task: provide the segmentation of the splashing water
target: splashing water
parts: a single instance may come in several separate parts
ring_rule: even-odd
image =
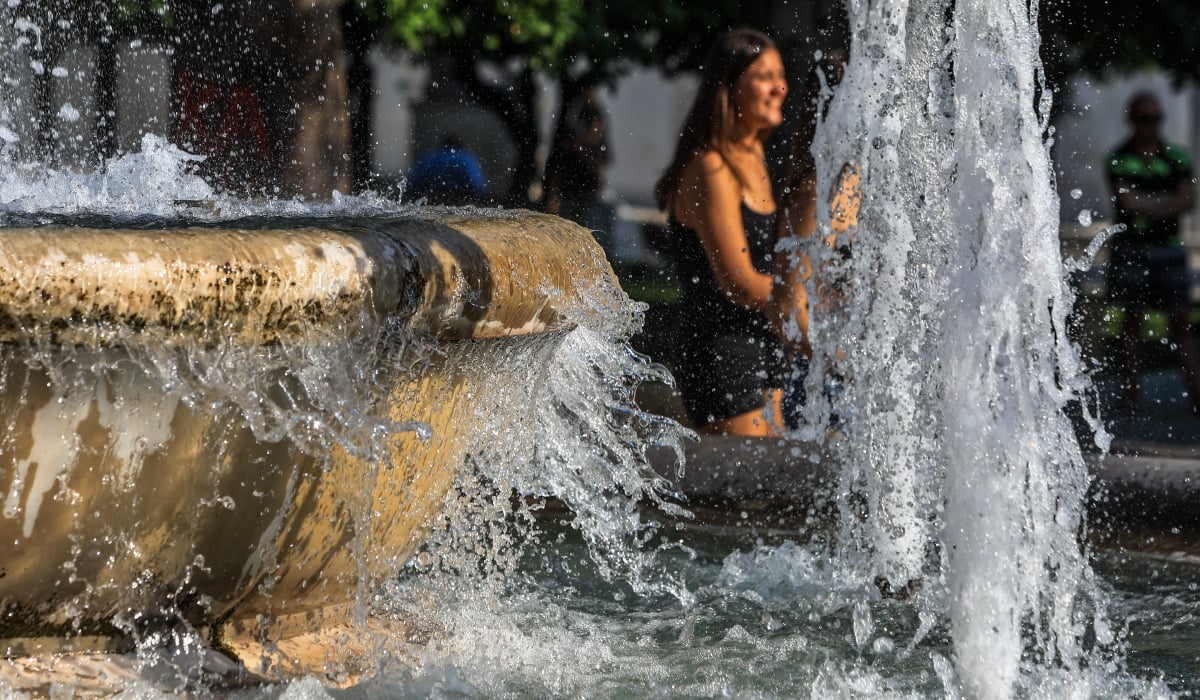
[[[815,391],[810,425],[827,425],[829,412],[846,419],[829,444],[844,467],[840,559],[832,564],[821,548],[737,538],[706,551],[701,536],[671,536],[645,519],[641,504],[683,519],[661,496],[662,482],[647,468],[647,446],[678,447],[686,431],[637,409],[632,394],[639,382],[668,378],[625,344],[641,323],[641,309],[611,285],[592,289],[575,312],[579,327],[541,361],[513,366],[504,403],[478,406],[479,444],[429,546],[381,590],[359,591],[371,614],[395,613],[428,628],[375,650],[384,670],[361,691],[385,696],[704,695],[851,697],[1161,695],[1161,688],[1124,681],[1093,574],[1076,544],[1086,477],[1080,452],[1061,410],[1083,387],[1082,367],[1066,340],[1064,317],[1071,304],[1057,252],[1057,213],[1043,135],[1050,96],[1039,84],[1033,6],[1017,2],[973,7],[937,1],[850,3],[855,49],[815,145],[823,192],[830,192],[843,163],[860,167],[865,193],[853,258],[840,272],[856,279],[845,313],[813,316],[827,352],[814,363],[842,375],[841,396]],[[360,370],[375,363],[380,340],[355,319],[310,345],[274,347],[264,358],[220,347],[149,350],[135,358],[140,370],[173,386],[169,402],[224,405],[264,440],[288,436],[312,453],[336,444],[366,454],[390,432],[421,428],[362,420],[381,378]],[[0,85],[0,224],[63,216],[215,221],[253,216],[327,217],[407,214],[410,208],[381,196],[341,197],[326,205],[287,200],[251,203],[223,196],[191,172],[196,159],[154,135],[96,172],[53,171],[16,162],[5,81]],[[561,500],[574,515],[569,532],[537,531],[539,499]],[[87,376],[65,373],[57,381],[70,385],[128,373],[128,367],[84,353]],[[306,406],[283,405],[260,391],[265,362],[272,386],[303,394]],[[330,697],[320,683],[308,678],[288,685],[283,697]],[[912,599],[879,598],[880,588],[912,591]],[[1180,590],[1180,616],[1200,608]],[[418,347],[414,367],[437,347]]]
[[[900,1],[849,3],[853,48],[844,81],[836,90],[815,141],[820,193],[832,192],[845,164],[858,167],[863,192],[851,262],[825,267],[853,279],[845,312],[815,318],[822,348],[818,364],[844,378],[844,393],[834,402],[814,401],[809,424],[827,426],[830,411],[850,418],[832,444],[843,464],[843,547],[860,554],[885,592],[923,584],[932,606],[945,608],[952,629],[954,674],[967,697],[1008,697],[1024,683],[1022,660],[1077,675],[1087,665],[1090,648],[1112,644],[1102,613],[1089,609],[1100,594],[1078,543],[1089,476],[1065,409],[1086,384],[1083,366],[1067,339],[1065,319],[1073,300],[1065,281],[1058,240],[1059,218],[1046,137],[1050,103],[1038,60],[1037,3]]]
[[[139,151],[119,155],[94,172],[50,169],[42,165],[22,162],[0,150],[0,224],[38,216],[107,216],[123,222],[149,217],[201,221],[225,221],[248,217],[279,217],[382,216],[411,213],[413,208],[383,194],[370,192],[351,197],[336,193],[328,203],[281,199],[252,202],[218,192],[194,172],[194,166],[205,158],[184,151],[161,136],[149,132],[142,137]],[[0,131],[4,122],[0,113]]]
[[[492,571],[504,574],[506,558],[514,555],[510,492],[567,503],[608,575],[629,577],[641,591],[666,591],[684,600],[690,595],[680,583],[653,573],[653,555],[636,546],[654,528],[641,519],[640,504],[657,501],[666,512],[683,514],[660,500],[661,480],[649,468],[645,450],[652,445],[677,446],[686,432],[675,423],[637,410],[633,397],[637,385],[646,380],[668,380],[664,370],[632,352],[626,342],[641,327],[643,308],[631,302],[607,277],[560,310],[579,326],[539,362],[512,367],[506,406],[478,406],[478,443],[458,501],[448,505],[442,540],[429,545],[431,553],[454,560],[454,569],[465,559],[485,559]],[[416,371],[391,365],[379,355],[399,339],[406,362],[419,369],[422,355],[438,355],[437,345],[391,336],[404,332],[379,326],[378,319],[353,318],[332,332],[310,332],[303,343],[249,351],[222,345],[210,349],[181,340],[174,348],[133,348],[136,369],[173,390],[170,398],[192,406],[224,406],[240,416],[257,438],[268,442],[288,438],[315,455],[335,445],[361,455],[383,454],[389,431],[425,430],[423,426],[383,423],[365,418],[388,382],[387,372]],[[250,219],[285,226],[296,217],[337,227],[352,218],[412,216],[414,208],[382,194],[335,195],[330,203],[289,200],[246,201],[220,192],[195,173],[201,159],[154,134],[144,134],[138,151],[119,155],[93,169],[57,169],[26,161],[16,129],[8,128],[24,111],[15,99],[21,77],[30,75],[19,51],[0,54],[0,225],[33,225],[54,221],[146,226]],[[0,29],[9,46],[40,40],[40,29],[11,5],[0,10]],[[67,371],[55,375],[65,388],[130,370],[100,354],[87,356],[82,379]],[[517,219],[524,213],[462,209],[465,215]],[[35,359],[34,363],[53,373],[55,365]],[[288,403],[298,393],[303,407]]]
[[[188,165],[203,160],[177,148],[158,136],[149,133],[143,137],[140,152],[124,155],[110,162],[98,173],[48,171],[43,168],[23,168],[11,163],[0,162],[0,206],[11,213],[30,213],[71,214],[86,212],[124,216],[143,215],[170,216],[178,214],[176,202],[212,200],[214,192],[203,180],[187,172]]]
[[[413,570],[483,571],[495,580],[473,582],[484,598],[514,572],[524,532],[533,516],[528,506],[510,501],[510,493],[567,503],[604,576],[625,577],[637,591],[688,599],[686,586],[656,568],[654,551],[639,546],[655,529],[641,518],[640,504],[658,501],[666,512],[683,513],[660,501],[661,480],[650,470],[645,452],[650,445],[677,446],[686,432],[675,423],[640,411],[632,398],[638,384],[649,379],[669,380],[664,371],[631,351],[626,341],[641,327],[643,308],[629,300],[610,277],[601,276],[576,299],[566,300],[558,310],[579,327],[526,362],[531,350],[513,349],[512,375],[489,380],[503,385],[499,402],[477,401],[475,443],[456,498],[446,504],[441,526]],[[80,350],[62,357],[46,348],[20,348],[0,358],[8,366],[26,363],[33,374],[45,373],[61,395],[80,398],[111,395],[114,406],[135,406],[119,389],[134,375],[138,385],[165,387],[165,399],[148,410],[171,414],[175,406],[220,413],[229,424],[265,443],[287,440],[306,456],[319,459],[336,447],[385,466],[388,447],[397,432],[428,432],[428,426],[374,419],[374,410],[398,374],[416,371],[441,352],[436,343],[381,324],[382,318],[345,318],[332,329],[307,328],[302,340],[264,347],[195,343],[183,338],[161,345],[141,343],[136,333],[107,339],[124,345],[125,354]],[[7,127],[21,113],[8,98],[0,100],[0,226],[31,226],[54,222],[145,227],[231,221],[250,226],[289,226],[299,221],[328,227],[372,225],[363,218],[387,219],[415,215],[414,208],[385,195],[334,196],[328,203],[281,200],[251,202],[222,194],[195,173],[200,159],[154,134],[144,134],[137,152],[121,154],[93,169],[57,169],[25,161],[16,131]],[[370,485],[347,485],[347,502],[360,532],[370,531]],[[115,624],[141,641],[139,649],[154,658],[158,635],[146,635],[136,605]],[[14,95],[17,51],[4,51],[0,98]],[[138,435],[133,446],[121,446],[136,468],[143,452],[155,451],[155,435]],[[520,220],[526,213],[461,209],[465,216]],[[356,557],[389,557],[360,539],[352,543]],[[0,33],[37,36],[35,29],[0,20]],[[370,591],[360,589],[356,620],[369,614]],[[222,460],[228,436],[209,435]],[[78,449],[67,444],[62,463],[72,464]],[[250,504],[218,502],[212,508],[250,508]],[[11,6],[0,10],[0,19],[11,19]]]
[[[578,327],[557,342],[512,343],[511,374],[487,379],[501,386],[499,401],[477,400],[470,463],[430,542],[411,571],[454,571],[482,605],[514,574],[532,514],[530,507],[510,500],[510,493],[567,504],[603,576],[626,579],[639,594],[664,593],[679,601],[690,598],[686,586],[657,567],[654,549],[641,546],[656,528],[641,517],[641,504],[656,501],[664,512],[684,514],[660,499],[661,480],[649,468],[645,450],[654,445],[677,447],[687,432],[674,422],[639,411],[633,398],[637,385],[650,379],[670,381],[664,370],[631,351],[627,339],[641,327],[643,307],[630,301],[609,276],[600,275],[574,299],[558,300],[555,308]],[[112,355],[83,349],[64,358],[46,348],[20,348],[2,359],[48,375],[57,392],[83,400],[123,385],[124,377],[139,376],[138,385],[166,387],[165,405],[221,413],[231,427],[243,427],[264,443],[287,440],[308,457],[320,459],[335,447],[386,466],[388,447],[396,432],[428,432],[428,426],[373,419],[372,406],[380,403],[398,373],[417,372],[441,351],[432,339],[415,337],[374,317],[343,318],[333,329],[308,328],[298,341],[251,348],[219,342],[212,346],[183,339],[146,347],[135,332],[106,338],[123,346],[125,352]],[[241,226],[387,226],[388,219],[419,214],[411,207],[380,195],[337,197],[330,203],[291,201],[249,202],[221,195],[191,171],[198,158],[151,134],[142,138],[141,151],[118,156],[94,172],[57,171],[0,157],[0,225],[36,225],[51,222],[154,226],[237,220]],[[152,659],[161,652],[158,635],[145,633],[143,616],[131,603],[131,612],[113,622],[139,641],[139,651]],[[346,485],[347,504],[361,533],[370,531],[370,484]],[[524,218],[526,213],[461,209],[463,215],[504,220]],[[354,617],[361,624],[370,613],[371,593],[361,583]],[[360,538],[351,543],[356,558],[390,556]],[[155,448],[154,435],[138,436],[130,464]],[[228,437],[213,434],[221,462]],[[480,366],[502,365],[496,349]],[[246,508],[250,505],[219,502],[212,508]],[[72,463],[77,450],[68,445],[64,465]],[[113,404],[134,405],[116,393]]]

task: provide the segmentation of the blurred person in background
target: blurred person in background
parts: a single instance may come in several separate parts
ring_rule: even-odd
[[[466,148],[461,138],[451,132],[442,135],[438,149],[424,155],[410,170],[407,179],[407,200],[415,202],[422,201],[431,205],[470,205],[483,203],[487,193],[486,181],[478,158]]]
[[[560,129],[560,141],[546,167],[545,188],[545,211],[572,220],[594,231],[602,230],[610,225],[603,213],[601,197],[605,184],[605,174],[611,158],[608,140],[607,121],[593,90],[588,89],[566,107]]]
[[[668,214],[668,243],[672,248],[681,289],[673,367],[683,404],[694,426],[703,433],[770,437],[780,432],[780,400],[785,368],[784,349],[767,316],[771,308],[776,203],[766,163],[763,141],[782,121],[782,105],[788,90],[781,55],[766,34],[741,28],[720,35],[709,52],[697,97],[686,119],[672,160],[656,187],[657,204]]]
[[[1118,336],[1120,359],[1116,369],[1123,377],[1123,406],[1128,412],[1136,409],[1140,396],[1139,373],[1142,369],[1139,347],[1147,309],[1161,309],[1168,314],[1170,338],[1185,376],[1193,414],[1200,414],[1200,352],[1191,326],[1190,272],[1181,238],[1180,216],[1194,207],[1194,183],[1191,157],[1181,148],[1163,140],[1160,129],[1164,116],[1160,99],[1148,92],[1140,92],[1129,101],[1126,114],[1132,133],[1106,160],[1106,169],[1116,221],[1127,228],[1114,238],[1106,281],[1109,304],[1124,309]]]

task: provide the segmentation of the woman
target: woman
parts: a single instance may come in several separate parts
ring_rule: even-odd
[[[777,435],[784,352],[766,317],[771,306],[775,202],[765,161],[763,141],[782,121],[782,104],[787,91],[782,58],[770,39],[760,32],[743,29],[723,33],[710,51],[699,92],[685,122],[673,160],[655,188],[658,205],[668,213],[668,235],[676,251],[676,266],[681,288],[675,373],[684,405],[695,426],[704,433],[759,436]]]

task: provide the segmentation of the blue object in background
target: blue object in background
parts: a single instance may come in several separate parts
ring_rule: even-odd
[[[487,193],[486,180],[478,158],[454,134],[446,134],[437,150],[425,155],[411,169],[408,176],[408,200],[413,201],[425,200],[428,204],[451,205],[480,204],[485,200]]]

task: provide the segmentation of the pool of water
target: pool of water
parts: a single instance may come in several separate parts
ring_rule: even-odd
[[[418,620],[423,632],[414,644],[394,636],[379,645],[380,672],[346,690],[325,689],[309,680],[289,684],[282,691],[344,697],[888,697],[903,698],[954,697],[952,645],[946,620],[918,591],[905,598],[885,597],[826,554],[822,547],[776,533],[766,539],[749,530],[687,527],[664,536],[657,566],[684,585],[692,600],[672,595],[638,595],[623,583],[609,583],[597,574],[583,543],[568,526],[540,521],[515,572],[486,579],[425,573],[403,576],[376,600],[380,618]],[[1093,654],[1094,667],[1074,674],[1056,672],[1052,664],[1024,664],[1017,692],[1019,697],[1188,697],[1200,692],[1200,565],[1166,555],[1100,550],[1092,558],[1103,588],[1109,589],[1109,617],[1122,641],[1122,654]]]
[[[317,640],[355,658],[350,665],[371,670],[353,681],[334,673],[267,685],[211,675],[234,666],[178,630],[147,640],[141,654],[78,658],[66,664],[44,659],[25,664],[25,674],[43,684],[41,695],[99,691],[131,698],[173,697],[179,694],[237,698],[529,698],[533,697],[958,698],[948,615],[936,606],[938,581],[927,581],[904,596],[885,596],[847,564],[798,532],[763,532],[748,528],[666,524],[644,547],[657,555],[642,576],[659,580],[661,593],[638,593],[627,579],[607,580],[581,535],[558,518],[544,518],[515,532],[521,556],[506,561],[488,541],[469,553],[439,559],[458,563],[455,572],[412,563],[369,598],[359,622]],[[1026,654],[1014,697],[1144,698],[1195,697],[1200,693],[1200,559],[1165,542],[1158,550],[1136,551],[1098,544],[1090,555],[1118,643],[1105,651],[1092,649],[1084,670],[1070,673]],[[6,686],[0,674],[0,698],[26,696]]]

